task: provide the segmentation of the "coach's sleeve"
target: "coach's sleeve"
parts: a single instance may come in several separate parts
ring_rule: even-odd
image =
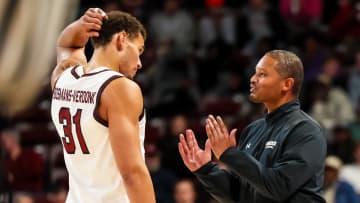
[[[210,193],[210,195],[220,202],[225,203],[235,203],[238,198],[239,194],[238,194],[240,182],[236,178],[226,171],[221,169],[213,162],[209,162],[193,173],[196,174],[195,175],[206,191]]]
[[[228,149],[221,155],[220,160],[228,166],[230,170],[243,179],[247,181],[260,193],[264,196],[277,201],[281,202],[285,200],[290,196],[315,174],[323,170],[326,153],[326,142],[320,127],[308,122],[305,122],[298,125],[288,137],[286,141],[281,157],[274,164],[272,168],[267,168],[250,155],[237,149],[233,148]]]

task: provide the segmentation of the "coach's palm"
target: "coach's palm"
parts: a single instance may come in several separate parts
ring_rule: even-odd
[[[204,150],[200,148],[197,142],[194,134],[192,130],[186,130],[186,140],[183,134],[180,134],[179,137],[180,141],[178,145],[180,154],[182,158],[184,163],[191,172],[195,171],[210,161],[211,161],[211,146],[209,140],[206,141],[205,148]]]

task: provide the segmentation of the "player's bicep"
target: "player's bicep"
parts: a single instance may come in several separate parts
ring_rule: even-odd
[[[109,126],[110,140],[111,145],[117,165],[120,171],[123,175],[129,173],[136,167],[138,163],[142,161],[140,146],[140,140],[138,135],[139,131],[137,123],[131,120],[127,117],[119,115],[114,118],[110,118]]]
[[[105,105],[107,114],[107,118],[109,125],[110,140],[114,155],[119,169],[123,175],[131,172],[131,170],[143,165],[143,161],[141,151],[139,132],[138,119],[142,111],[142,97],[140,89],[134,82],[125,78],[121,78],[115,80],[109,84],[109,86],[105,89],[101,99],[101,105]]]

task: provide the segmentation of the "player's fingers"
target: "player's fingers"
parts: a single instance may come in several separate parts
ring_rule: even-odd
[[[101,26],[102,24],[102,23],[101,19],[94,17],[88,16],[84,16],[83,18],[84,22],[89,23],[93,23]]]
[[[97,30],[97,31],[101,30],[101,25],[100,25],[93,23],[84,23],[86,24],[86,28],[89,30]]]
[[[101,9],[100,8],[96,8],[95,11],[101,15],[103,19],[104,18],[107,19],[108,17],[106,13]]]
[[[103,20],[103,19],[107,19],[107,16],[105,12],[99,8],[91,8],[87,10],[85,14],[86,15],[91,17],[96,18]]]
[[[90,32],[88,33],[89,37],[99,37],[99,33],[95,31]]]
[[[87,10],[83,16],[83,17],[87,17],[94,18],[102,19],[102,18],[101,14],[96,11],[96,8],[91,8]]]

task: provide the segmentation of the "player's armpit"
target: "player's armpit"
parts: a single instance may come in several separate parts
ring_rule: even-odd
[[[82,61],[75,58],[68,58],[70,59],[66,59],[59,62],[54,69],[51,76],[51,88],[54,89],[55,84],[60,75],[64,72],[67,68],[72,67],[79,65],[85,66],[86,64],[85,65]]]

